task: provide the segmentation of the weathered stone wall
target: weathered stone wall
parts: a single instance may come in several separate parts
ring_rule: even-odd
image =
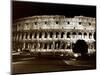
[[[13,34],[12,37],[13,35],[12,41],[13,39],[13,48],[17,50],[20,49],[20,50],[24,50],[27,49],[25,50],[36,51],[72,51],[72,44],[76,42],[77,40],[81,39],[85,40],[88,44],[89,46],[89,50],[95,50],[94,47],[94,46],[93,42],[95,41],[94,36],[95,29],[96,27],[95,22],[95,18],[89,17],[80,16],[76,16],[72,18],[68,18],[64,16],[60,15],[44,15],[42,16],[35,16],[23,18],[19,19],[15,21],[14,22],[12,32],[13,30]]]

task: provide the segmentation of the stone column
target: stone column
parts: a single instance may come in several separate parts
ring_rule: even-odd
[[[26,45],[24,41],[22,50],[24,50]]]
[[[30,33],[28,33],[28,40],[30,40]]]
[[[64,32],[64,39],[66,39],[66,32]]]
[[[56,49],[58,49],[58,41],[56,44]]]
[[[94,33],[92,33],[92,35],[91,39],[94,39]]]
[[[47,51],[49,48],[49,43],[47,43]]]
[[[79,39],[80,38],[79,31],[77,34],[77,39]]]
[[[18,32],[16,35],[16,40],[20,40],[20,34]]]
[[[81,40],[82,38],[82,33],[80,36]]]
[[[61,42],[60,47],[62,50],[63,43],[64,42]]]
[[[78,33],[79,38],[82,39],[82,34],[80,34]]]
[[[32,41],[34,38],[34,33],[32,33]]]
[[[40,43],[38,41],[37,45],[37,49],[39,52],[40,48]]]
[[[52,37],[53,35],[53,39],[57,38],[56,37],[56,33],[54,31]]]
[[[40,48],[39,47],[39,45],[37,41],[36,49]]]
[[[89,39],[89,33],[87,33],[86,39]]]
[[[82,33],[82,39],[86,39],[84,37],[84,33]]]
[[[44,37],[45,33],[43,31],[42,36],[42,40]]]
[[[26,37],[26,33],[24,33],[23,40],[27,39],[24,37]]]

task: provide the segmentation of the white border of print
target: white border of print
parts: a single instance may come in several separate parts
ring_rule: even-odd
[[[10,34],[11,36],[11,28],[10,30],[11,26],[11,10],[10,12],[11,6],[11,0],[0,0],[0,75],[10,75],[11,73],[11,52],[10,48],[11,50],[10,45],[11,47],[10,43],[11,44],[10,40],[11,42],[10,38],[11,40]],[[100,29],[99,31],[100,25],[100,16],[99,18],[100,14],[100,0],[16,0],[19,1],[30,1],[43,2],[58,3],[73,4],[92,5],[96,5],[97,7],[97,69],[95,70],[86,70],[82,71],[84,70],[76,71],[69,71],[59,72],[43,73],[37,73],[33,75],[66,75],[66,74],[69,75],[67,74],[72,75],[81,75],[79,74],[83,75],[85,74],[90,75],[88,74],[94,75],[98,75],[100,73],[99,69],[100,71],[100,63],[99,65],[100,61],[100,57],[98,56],[100,56],[99,52],[100,54],[100,45],[99,47],[100,43],[100,38],[99,40],[100,36],[99,33]],[[32,75],[33,74],[26,74],[28,75]]]

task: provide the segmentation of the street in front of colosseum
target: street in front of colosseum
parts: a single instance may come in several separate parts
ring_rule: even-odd
[[[59,58],[55,57],[57,58],[51,57],[53,58],[41,57],[26,56],[22,56],[18,55],[20,56],[13,56],[14,59],[13,60],[12,64],[13,74],[20,74],[31,73],[46,72],[51,72],[62,71],[66,71],[81,70],[94,69],[96,68],[96,64],[95,57],[93,56],[88,59],[88,57],[87,55],[87,59],[82,59],[72,58],[68,59],[67,57],[65,58]]]

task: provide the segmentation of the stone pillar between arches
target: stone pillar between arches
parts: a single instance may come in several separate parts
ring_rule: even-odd
[[[26,37],[26,33],[24,33],[24,37],[23,37],[25,41]]]
[[[34,38],[34,33],[32,33],[32,41]]]
[[[27,38],[29,41],[30,39],[30,33],[28,33]]]

